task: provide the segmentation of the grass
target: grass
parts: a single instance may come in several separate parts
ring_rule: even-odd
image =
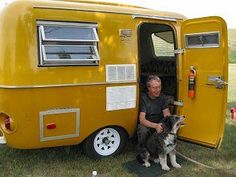
[[[98,177],[134,177],[137,175],[128,173],[124,168],[122,164],[134,159],[135,155],[134,148],[130,141],[122,154],[116,157],[113,157],[100,160],[94,160],[90,159],[83,154],[79,146],[72,146],[69,152],[67,147],[52,148],[33,150],[19,150],[10,148],[4,145],[0,146],[0,176],[9,177],[17,177],[21,176],[26,177],[90,177],[93,170],[97,170],[100,176]],[[230,116],[229,110],[227,112],[227,119],[224,139],[221,148],[217,150],[204,147],[181,141],[178,142],[177,150],[191,158],[213,167],[218,168],[218,170],[211,170],[187,161],[183,164],[181,169],[173,170],[167,173],[164,177],[174,177],[178,176],[185,177],[200,177],[230,177],[236,176],[236,137],[236,122],[231,122],[229,118]],[[230,64],[229,81],[228,109],[236,105],[236,64]]]
[[[229,29],[228,32],[228,44],[229,48],[228,53],[229,51],[229,63],[236,63],[236,29]]]

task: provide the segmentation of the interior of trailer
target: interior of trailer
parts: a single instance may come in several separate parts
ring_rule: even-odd
[[[163,24],[143,23],[139,29],[139,48],[140,54],[139,52],[140,66],[140,91],[144,93],[147,89],[146,86],[146,82],[148,75],[155,74],[160,77],[162,84],[162,93],[167,96],[168,100],[169,100],[171,113],[175,113],[175,108],[171,104],[177,97],[177,68],[176,70],[177,63],[176,56],[174,52],[175,48],[176,48],[175,41],[174,31],[170,26]]]

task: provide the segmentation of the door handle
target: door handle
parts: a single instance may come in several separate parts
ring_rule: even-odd
[[[228,86],[228,83],[224,81],[223,77],[219,76],[209,76],[208,79],[208,83],[205,85],[213,85],[218,89],[223,89],[227,84]]]

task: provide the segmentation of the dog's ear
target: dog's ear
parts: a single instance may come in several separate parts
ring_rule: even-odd
[[[178,117],[174,115],[170,115],[172,116],[169,116],[165,119],[167,119],[167,125],[169,130],[171,130],[174,126],[176,122],[177,118]]]

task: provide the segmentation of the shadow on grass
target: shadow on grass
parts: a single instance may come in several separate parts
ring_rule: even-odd
[[[82,155],[82,151],[80,146],[60,147],[49,148],[37,149],[29,149],[23,150],[19,149],[15,149],[5,146],[1,148],[1,154],[4,154],[4,157],[13,160],[18,160],[16,159],[22,160],[26,160],[37,159],[38,162],[42,161],[53,160],[64,160],[62,161],[71,160],[75,160],[80,156]]]
[[[6,146],[0,146],[0,167],[1,171],[0,176],[28,176],[32,177],[36,176],[45,177],[49,176],[52,177],[65,177],[69,176],[71,177],[75,176],[76,177],[90,176],[92,171],[95,170],[99,171],[99,174],[103,174],[102,177],[115,176],[111,173],[121,173],[116,171],[121,171],[123,176],[127,176],[126,171],[122,169],[122,165],[121,164],[132,159],[134,156],[132,150],[133,149],[131,144],[128,144],[124,152],[120,155],[116,157],[111,157],[98,160],[91,159],[83,154],[81,146],[79,145],[67,147],[60,147],[40,149],[30,150],[25,150],[13,149]]]
[[[0,146],[0,164],[1,172],[0,176],[28,176],[32,177],[32,175],[45,177],[48,176],[54,177],[55,176],[66,176],[62,170],[66,172],[66,169],[75,168],[77,163],[81,161],[79,157],[83,157],[80,146],[72,146],[69,153],[68,148],[64,147],[48,148],[43,149],[23,150],[15,149],[5,146]],[[68,176],[73,176],[72,174]]]
[[[48,148],[36,149],[28,149],[24,150],[20,149],[15,149],[8,147],[4,145],[5,146],[0,146],[0,167],[6,162],[10,162],[23,161],[27,164],[32,162],[33,164],[36,162],[40,164],[47,163],[47,164],[51,163],[55,163],[59,161],[62,162],[67,162],[72,163],[81,161],[82,163],[84,160],[89,163],[101,161],[102,160],[91,159],[84,154],[82,149],[82,145],[66,146]],[[124,151],[127,153],[132,153],[134,148],[132,142],[128,142],[126,146]],[[104,159],[108,159],[110,158],[106,158]]]

